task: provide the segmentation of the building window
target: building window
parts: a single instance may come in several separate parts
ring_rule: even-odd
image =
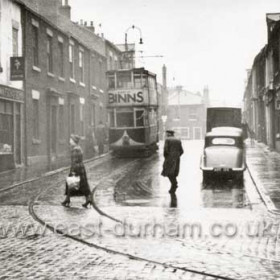
[[[37,99],[33,99],[33,138],[38,139],[39,139],[39,100]]]
[[[189,116],[189,120],[192,121],[196,121],[197,119],[197,108],[190,107]]]
[[[84,83],[84,53],[81,49],[79,52],[79,70],[80,78],[80,82]]]
[[[60,77],[64,77],[64,53],[63,42],[58,42],[58,47],[59,63],[59,75]]]
[[[84,136],[84,104],[80,104],[80,132],[81,136]]]
[[[16,57],[18,56],[18,29],[14,27],[12,28],[13,46],[13,56]]]
[[[74,79],[74,45],[70,44],[69,47],[69,57],[70,73],[70,78]]]
[[[32,42],[33,58],[33,65],[38,67],[39,65],[39,46],[38,35],[39,37],[38,27],[34,25],[32,27]]]
[[[64,105],[59,105],[59,121],[58,119],[59,123],[59,138],[60,140],[64,140],[64,129],[65,125],[64,120]]]
[[[47,36],[47,63],[48,71],[49,73],[53,73],[53,47],[52,38],[51,36]]]

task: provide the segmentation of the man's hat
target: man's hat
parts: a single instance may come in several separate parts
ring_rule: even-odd
[[[79,143],[80,137],[79,135],[71,134],[70,138],[77,144]]]
[[[166,130],[166,133],[173,135],[174,135],[175,131],[171,130]]]

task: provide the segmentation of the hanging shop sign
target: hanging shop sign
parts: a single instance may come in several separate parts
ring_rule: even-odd
[[[24,58],[22,57],[10,57],[10,80],[13,81],[20,81],[24,80]]]

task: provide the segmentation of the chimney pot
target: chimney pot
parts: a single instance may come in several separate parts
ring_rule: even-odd
[[[90,24],[91,27],[93,27],[93,21],[91,21]]]

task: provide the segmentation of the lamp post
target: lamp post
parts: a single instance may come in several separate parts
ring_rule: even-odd
[[[125,50],[128,51],[127,38],[128,31],[131,29],[135,29],[139,31],[140,37],[139,44],[143,44],[142,32],[140,28],[134,25],[130,26],[132,27],[127,28],[127,30],[125,32]]]

